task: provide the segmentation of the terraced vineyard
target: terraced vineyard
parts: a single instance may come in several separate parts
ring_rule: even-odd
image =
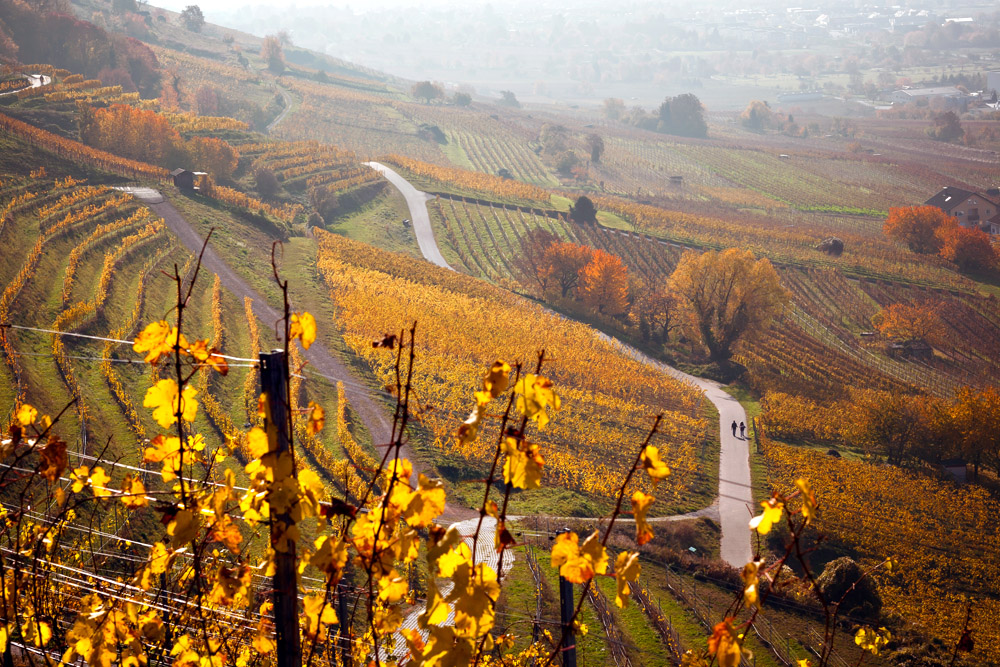
[[[481,367],[499,358],[532,364],[539,349],[553,360],[542,371],[554,381],[568,407],[535,439],[545,453],[545,478],[562,488],[576,492],[583,503],[607,503],[622,472],[632,460],[620,446],[636,437],[644,416],[660,410],[668,410],[664,434],[656,440],[671,453],[672,487],[660,489],[662,511],[677,503],[697,506],[715,491],[707,489],[714,467],[699,392],[625,356],[583,326],[547,313],[532,303],[469,277],[376,249],[329,234],[321,233],[319,267],[329,285],[346,341],[384,383],[391,381],[393,356],[371,346],[371,331],[395,331],[415,320],[419,325],[418,349],[422,360],[413,381],[424,409],[421,419],[434,438],[434,448],[449,456],[446,468],[464,479],[480,473],[491,455],[490,442],[495,420],[483,421],[481,438],[466,443],[453,437],[455,424],[463,420]],[[461,468],[453,468],[456,457],[469,462]],[[460,312],[462,325],[454,325]]]
[[[322,186],[333,191],[342,191],[380,180],[378,173],[359,163],[356,155],[352,152],[316,142],[273,142],[241,145],[241,154],[254,159],[254,167],[264,167],[273,171],[277,179],[287,187],[313,187]]]

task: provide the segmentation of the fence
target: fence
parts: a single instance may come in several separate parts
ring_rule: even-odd
[[[643,610],[661,636],[670,651],[674,664],[680,665],[683,652],[679,636],[669,616],[664,615],[659,600],[654,607],[648,591],[637,583],[634,585],[630,585],[634,599]]]
[[[608,605],[607,599],[594,582],[588,588],[588,599],[603,627],[607,640],[607,646],[615,663],[616,667],[632,667],[632,663],[629,657],[625,639],[614,618]]]

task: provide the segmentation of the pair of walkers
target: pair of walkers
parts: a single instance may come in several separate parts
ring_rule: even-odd
[[[737,427],[739,430],[741,439],[745,439],[745,431],[746,427],[743,421],[739,422],[739,424],[734,420],[731,425],[734,438],[736,435]]]

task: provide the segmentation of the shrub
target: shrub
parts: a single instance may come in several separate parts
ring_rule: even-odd
[[[852,559],[845,556],[829,562],[817,580],[819,590],[827,601],[834,604],[842,600],[839,610],[841,614],[861,616],[874,619],[879,616],[882,606],[882,601],[875,582],[871,577],[866,576],[861,567]]]

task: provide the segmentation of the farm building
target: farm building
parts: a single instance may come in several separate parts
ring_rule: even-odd
[[[201,189],[202,185],[208,174],[204,172],[194,172],[182,168],[178,168],[171,172],[174,184],[178,189],[195,190]]]
[[[967,227],[978,227],[991,234],[1000,234],[1000,204],[996,203],[996,197],[988,198],[980,194],[955,187],[947,186],[924,203],[939,208],[947,214],[957,219],[960,224]]]
[[[893,103],[902,104],[907,104],[911,103],[924,104],[931,102],[932,100],[944,102],[951,105],[958,106],[966,95],[956,87],[934,87],[932,88],[925,88],[903,89],[895,91],[891,94],[890,99]]]

